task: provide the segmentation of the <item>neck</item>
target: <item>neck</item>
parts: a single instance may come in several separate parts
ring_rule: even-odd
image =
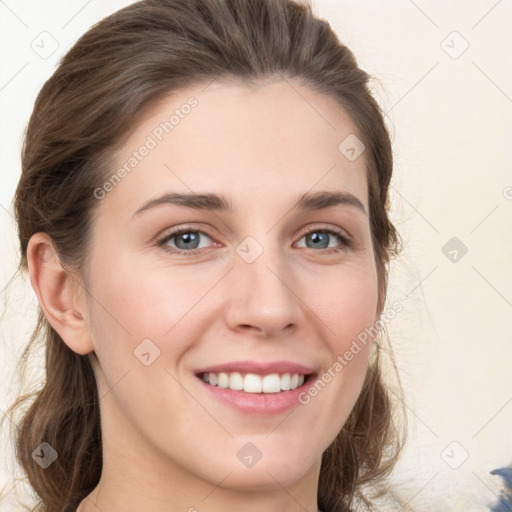
[[[250,484],[241,485],[236,479],[237,467],[216,476],[214,482],[207,477],[212,473],[207,467],[204,475],[194,474],[171,460],[147,443],[134,430],[115,436],[115,429],[108,429],[108,418],[106,424],[102,424],[103,434],[103,465],[101,478],[95,489],[80,503],[77,512],[138,512],[142,510],[150,510],[154,512],[216,512],[230,510],[244,512],[317,512],[317,494],[321,460],[319,460],[297,481],[283,485],[272,476],[270,471],[266,471],[268,478],[256,488]],[[204,464],[209,464],[207,455]]]

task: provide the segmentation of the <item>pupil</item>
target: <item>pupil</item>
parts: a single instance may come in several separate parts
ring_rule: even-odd
[[[192,233],[188,232],[190,233],[185,233],[181,234],[178,238],[178,242],[179,242],[183,239],[185,243],[181,244],[185,246],[185,248],[190,248],[190,242],[197,242],[198,238],[197,234]],[[176,244],[179,245],[179,243]],[[192,247],[195,248],[195,247],[196,246]]]
[[[322,237],[324,242],[327,240],[327,234],[325,233],[321,233],[315,232],[311,234],[312,241],[314,242],[315,246],[317,246],[322,243]]]

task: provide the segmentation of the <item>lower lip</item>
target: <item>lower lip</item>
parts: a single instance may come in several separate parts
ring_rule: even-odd
[[[241,391],[237,391],[212,385],[205,382],[199,377],[197,377],[200,384],[216,399],[229,405],[242,413],[263,416],[276,415],[287,411],[301,404],[299,400],[299,395],[312,385],[315,376],[311,375],[305,381],[303,385],[293,390],[281,391],[278,393],[248,393]]]

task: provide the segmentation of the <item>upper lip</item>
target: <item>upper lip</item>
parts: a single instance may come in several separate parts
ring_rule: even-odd
[[[308,375],[313,373],[316,371],[310,367],[288,361],[256,362],[258,361],[241,360],[243,361],[234,361],[201,368],[195,371],[197,374],[206,373],[218,373],[222,372],[229,373],[233,372],[250,373],[264,375],[275,373],[283,374],[286,373],[295,373],[303,375]]]

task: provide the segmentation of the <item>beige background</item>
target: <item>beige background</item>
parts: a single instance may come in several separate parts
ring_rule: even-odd
[[[418,511],[479,511],[496,498],[499,480],[488,471],[512,463],[512,338],[508,323],[512,315],[512,186],[510,126],[512,121],[512,1],[391,0],[376,1],[315,0],[316,11],[331,22],[343,41],[354,51],[362,67],[377,78],[373,87],[385,111],[393,137],[396,165],[393,187],[393,218],[405,242],[404,252],[393,265],[389,303],[398,300],[405,309],[387,326],[395,348],[409,412],[410,434],[407,449],[392,478],[401,485],[402,500]],[[17,359],[34,322],[35,298],[26,278],[15,274],[18,254],[11,200],[20,171],[19,157],[22,135],[38,90],[71,44],[93,23],[131,1],[50,1],[4,0],[0,2],[0,120],[0,216],[2,247],[0,254],[0,285],[3,319],[0,331],[0,415],[13,397]],[[0,489],[5,485],[0,511],[15,511],[14,496],[23,494],[23,483],[12,490],[13,462],[5,436],[1,442]],[[32,49],[42,36],[45,40],[45,51],[55,53],[39,55]],[[34,367],[33,376],[40,375],[42,359]],[[453,237],[457,237],[456,246],[443,247]],[[462,256],[461,241],[469,250]]]

